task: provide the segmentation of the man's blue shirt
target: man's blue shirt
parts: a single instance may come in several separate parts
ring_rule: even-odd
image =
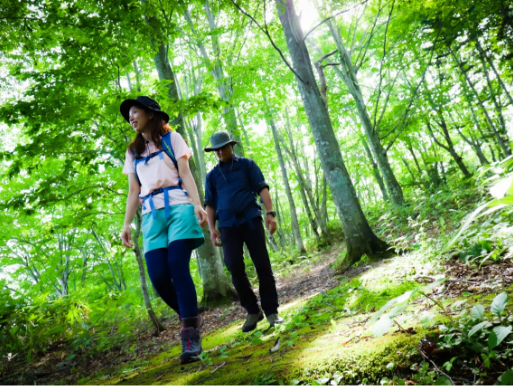
[[[238,226],[245,222],[261,215],[261,208],[257,201],[257,196],[263,188],[269,188],[259,167],[253,160],[234,155],[233,160],[226,162],[221,162],[212,169],[206,176],[205,193],[205,206],[209,206],[215,208],[218,221],[218,228]]]

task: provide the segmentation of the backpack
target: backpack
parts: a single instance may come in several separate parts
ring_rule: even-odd
[[[178,171],[178,164],[171,143],[171,132],[167,132],[162,138],[161,146],[160,150],[140,159],[136,159],[136,154],[133,150],[134,160],[134,167],[136,178],[140,186],[142,186],[137,173],[137,164],[143,162],[147,163],[152,157],[159,156],[163,157],[162,153],[165,152],[172,161],[177,171]],[[189,195],[183,188],[182,181],[179,175],[178,186],[171,186],[157,189],[151,192],[146,196],[143,197],[139,196],[143,201],[143,209],[145,209],[145,204],[147,200],[150,206],[153,218],[156,218],[156,213],[153,202],[152,197],[157,194],[164,193],[165,198],[165,218],[169,218],[170,214],[168,190],[181,189],[185,195]]]

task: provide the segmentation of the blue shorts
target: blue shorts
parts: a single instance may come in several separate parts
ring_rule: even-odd
[[[151,212],[144,214],[142,220],[143,245],[145,253],[149,251],[161,248],[167,248],[170,243],[177,240],[186,239],[193,239],[194,243],[193,250],[204,244],[204,237],[196,216],[194,212],[194,206],[191,204],[170,205],[170,218],[165,218],[164,208],[156,210],[156,218],[153,217]]]

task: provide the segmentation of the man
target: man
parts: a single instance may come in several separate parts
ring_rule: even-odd
[[[214,151],[220,162],[206,175],[205,202],[211,238],[214,245],[223,247],[225,263],[232,276],[232,281],[238,294],[242,306],[248,313],[246,321],[242,328],[243,333],[252,331],[263,318],[263,309],[271,327],[284,321],[278,316],[278,299],[275,281],[266,245],[265,232],[262,222],[261,209],[255,196],[259,194],[266,209],[265,225],[271,235],[276,231],[277,227],[268,185],[265,181],[262,172],[253,160],[237,156],[232,149],[237,142],[232,140],[227,132],[217,132],[210,137],[211,146],[204,148],[206,152]],[[243,246],[245,242],[259,277],[259,290],[262,310],[247,278],[243,256]],[[215,228],[217,219],[219,230]]]

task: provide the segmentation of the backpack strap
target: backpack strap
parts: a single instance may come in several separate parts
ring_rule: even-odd
[[[167,132],[162,138],[162,147],[163,151],[167,154],[172,161],[178,173],[179,174],[179,173],[178,164],[172,147],[171,138],[172,132]],[[180,176],[181,175],[179,175],[178,180],[178,186],[183,189],[182,180]]]
[[[136,154],[135,150],[132,150],[132,153],[134,161],[134,168],[135,174],[137,181],[138,182],[141,187],[142,185],[139,179],[137,172],[137,165]]]

